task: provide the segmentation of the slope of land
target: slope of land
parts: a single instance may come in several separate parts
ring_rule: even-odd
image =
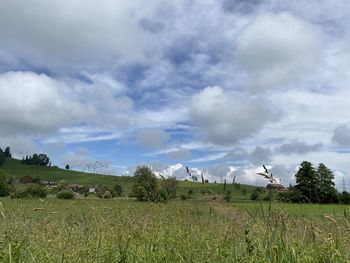
[[[27,175],[32,177],[36,177],[41,180],[57,182],[63,180],[69,184],[79,184],[88,186],[101,185],[110,186],[115,184],[119,184],[124,188],[126,192],[129,192],[135,181],[134,177],[124,176],[115,176],[87,173],[71,170],[67,170],[55,167],[51,167],[36,165],[30,165],[22,164],[20,160],[8,158],[0,169],[4,171],[7,176],[17,179]],[[193,195],[202,195],[223,194],[224,187],[224,183],[207,183],[203,184],[199,182],[179,181],[179,194],[183,193],[186,194],[191,190],[193,191]],[[240,199],[249,199],[249,195],[255,187],[250,185],[240,185],[226,184],[226,190],[230,190],[233,198]]]

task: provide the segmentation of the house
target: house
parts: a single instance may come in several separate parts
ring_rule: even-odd
[[[19,183],[24,184],[34,183],[33,182],[33,178],[31,176],[25,175],[27,176],[24,176],[19,179]]]

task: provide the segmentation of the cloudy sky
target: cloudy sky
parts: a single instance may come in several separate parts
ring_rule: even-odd
[[[292,1],[264,0],[165,0],[106,1],[30,0],[2,0],[0,4],[0,146],[10,146],[16,158],[37,152],[46,152],[58,166],[68,163],[75,169],[88,170],[87,164],[99,162],[107,174],[130,174],[137,164],[150,164],[154,170],[181,178],[185,177],[184,167],[188,166],[194,171],[203,172],[211,180],[220,180],[221,176],[230,180],[235,175],[240,183],[266,184],[254,174],[265,163],[284,184],[292,182],[296,167],[303,159],[317,164],[322,161],[335,172],[338,186],[342,191],[342,178],[350,183],[350,19],[350,1],[344,0]]]

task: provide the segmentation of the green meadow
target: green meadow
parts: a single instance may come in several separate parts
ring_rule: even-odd
[[[54,198],[38,199],[14,199],[2,198],[0,206],[0,262],[301,262],[350,262],[350,224],[346,213],[350,208],[337,205],[318,206],[271,203],[239,203],[218,201],[188,200],[184,201],[176,200],[163,204],[145,203],[126,198],[105,200],[98,199],[59,200]]]
[[[290,204],[292,203],[250,201],[250,196],[256,187],[247,185],[214,183],[205,183],[182,181],[178,182],[177,198],[170,200],[166,203],[138,202],[129,195],[136,178],[99,175],[41,166],[21,164],[19,160],[7,159],[1,169],[7,176],[17,179],[27,175],[50,181],[82,184],[87,186],[120,184],[124,190],[122,197],[101,200],[94,195],[85,196],[76,194],[76,200],[58,200],[53,193],[42,199],[13,199],[6,197],[0,199],[0,262],[21,262],[25,263],[50,262],[102,262],[224,262],[300,262],[350,262],[350,206],[344,205]],[[229,202],[224,201],[224,188],[231,193]],[[269,193],[263,192],[263,197]],[[187,195],[183,201],[182,195]]]

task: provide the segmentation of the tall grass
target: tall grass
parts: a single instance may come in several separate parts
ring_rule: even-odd
[[[204,262],[347,262],[350,258],[349,252],[350,244],[350,224],[344,215],[327,215],[321,218],[292,217],[280,210],[275,210],[262,205],[258,215],[223,202],[175,201],[165,204],[139,203],[132,200],[77,200],[73,201],[49,199],[43,201],[33,200],[15,200],[3,199],[0,205],[0,262]]]

